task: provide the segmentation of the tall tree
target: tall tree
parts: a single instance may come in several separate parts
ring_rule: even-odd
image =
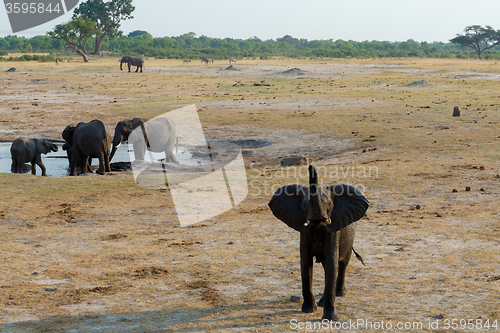
[[[471,26],[467,26],[464,30],[465,34],[463,35],[457,34],[457,37],[450,39],[450,42],[474,49],[477,52],[479,59],[482,59],[482,54],[484,50],[490,49],[499,44],[500,44],[500,30],[495,31],[491,26],[487,26],[484,28],[478,25]]]
[[[89,0],[83,3],[82,3],[75,9],[73,17],[81,16],[85,18],[88,18],[95,22],[96,29],[100,31],[100,34],[96,36],[94,52],[91,54],[100,54],[101,45],[104,38],[107,36],[111,39],[122,36],[123,32],[119,30],[121,20],[134,18],[131,14],[136,8],[132,5],[132,0],[113,0],[106,2],[102,0]]]
[[[88,18],[77,17],[66,23],[57,25],[53,31],[48,32],[48,35],[52,38],[62,40],[65,42],[65,46],[72,49],[83,57],[84,62],[88,62],[86,47],[88,40],[93,37],[101,33],[95,28],[95,22]]]

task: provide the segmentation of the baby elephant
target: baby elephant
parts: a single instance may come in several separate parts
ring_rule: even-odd
[[[26,163],[31,163],[32,167],[32,174],[36,175],[36,164],[42,169],[42,176],[47,176],[44,164],[42,163],[41,154],[46,154],[52,151],[56,152],[59,148],[54,144],[45,139],[41,140],[37,139],[29,139],[29,140],[18,138],[13,142],[10,150],[11,152],[12,163],[11,172],[14,173],[23,173],[24,165]]]
[[[303,298],[302,311],[307,313],[315,311],[317,307],[312,289],[313,261],[314,256],[317,262],[322,264],[325,272],[325,284],[324,293],[318,305],[324,306],[323,319],[332,320],[338,319],[334,309],[335,295],[341,296],[345,293],[344,286],[346,269],[353,251],[353,245],[356,221],[362,218],[369,206],[368,201],[360,191],[352,186],[342,184],[324,187],[318,185],[317,173],[313,166],[309,166],[309,187],[298,185],[287,185],[278,189],[273,196],[269,204],[274,215],[290,227],[300,232],[300,260]]]

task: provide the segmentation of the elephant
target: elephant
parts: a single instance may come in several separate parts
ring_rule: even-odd
[[[24,164],[29,162],[31,165],[32,174],[36,176],[36,164],[42,169],[42,176],[47,176],[45,167],[41,158],[41,154],[46,154],[52,151],[54,152],[58,151],[58,146],[45,139],[41,140],[33,138],[28,140],[27,139],[17,138],[12,144],[10,149],[12,161],[11,172],[14,173],[23,173],[24,169]]]
[[[213,65],[214,61],[212,58],[203,58],[201,61],[201,62],[206,64],[207,65],[210,63],[212,63]]]
[[[309,187],[294,184],[283,186],[276,191],[269,203],[273,215],[285,223],[290,227],[300,232],[300,261],[303,299],[302,312],[307,313],[314,312],[317,308],[312,288],[313,260],[314,256],[317,262],[322,264],[325,272],[325,282],[324,293],[317,305],[324,307],[322,319],[333,320],[339,319],[334,309],[335,296],[343,296],[345,292],[345,275],[352,251],[362,261],[361,257],[354,251],[353,244],[355,233],[356,222],[363,217],[369,206],[368,200],[358,189],[350,185],[341,184],[324,187],[318,185],[318,177],[315,168],[310,164],[309,169]]]
[[[130,120],[124,120],[117,123],[112,143],[111,153],[109,159],[111,161],[118,147],[123,141],[127,141],[133,144],[134,155],[136,160],[144,160],[145,151],[147,149],[153,152],[165,152],[166,157],[165,162],[179,163],[173,154],[174,146],[178,145],[177,131],[175,123],[171,119],[165,118],[157,118],[147,121],[141,118],[135,118]],[[134,130],[139,128],[143,130]]]
[[[140,68],[140,70],[141,74],[143,72],[142,68],[144,64],[144,62],[142,58],[140,57],[124,56],[120,61],[120,70],[122,70],[122,65],[123,63],[127,63],[128,65],[128,71],[131,72],[131,66],[136,66],[137,68],[135,72],[138,72]]]
[[[88,170],[88,158],[98,158],[99,162],[99,167],[96,172],[102,175],[106,172],[110,172],[109,153],[109,147],[108,140],[104,124],[99,120],[93,120],[87,123],[79,122],[76,127],[70,125],[66,127],[62,133],[62,137],[68,142],[68,151],[70,151],[71,158],[70,167],[70,176],[76,176],[76,167],[80,158],[81,158],[80,167],[82,167],[82,173],[86,173]]]
[[[69,164],[71,167],[72,151],[72,145],[69,144],[66,140],[62,147],[62,151],[66,151]],[[77,168],[80,168],[80,172],[84,170],[83,161],[83,157],[81,153],[80,155],[77,162]],[[87,166],[87,170],[91,170],[91,164],[92,160],[90,157],[88,160]]]

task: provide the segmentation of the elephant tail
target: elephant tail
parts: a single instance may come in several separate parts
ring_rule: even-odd
[[[178,135],[176,138],[176,153],[178,153],[179,144]]]
[[[364,262],[362,257],[353,249],[355,248],[352,248],[353,251],[357,259],[365,266],[366,266]]]

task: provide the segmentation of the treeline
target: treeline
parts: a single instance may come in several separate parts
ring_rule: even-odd
[[[362,42],[338,40],[314,40],[298,39],[288,35],[274,40],[261,40],[255,37],[244,40],[228,38],[223,39],[204,36],[197,36],[193,33],[184,34],[176,37],[161,37],[155,38],[150,34],[144,31],[135,31],[127,36],[119,37],[112,39],[106,38],[102,41],[101,52],[117,56],[125,54],[140,55],[148,57],[175,59],[200,59],[204,57],[210,57],[216,59],[227,59],[233,57],[245,57],[265,59],[275,56],[298,58],[382,58],[386,57],[453,58],[477,58],[477,54],[471,50],[453,43],[432,42],[417,42],[411,39],[403,42],[373,41],[366,41]],[[68,54],[63,41],[51,38],[45,35],[29,38],[9,36],[0,39],[0,55],[11,53],[43,52],[52,54]],[[500,59],[500,45],[483,53],[483,59]],[[87,45],[87,50],[93,50],[95,41],[91,40]],[[38,60],[33,58],[28,60]]]

